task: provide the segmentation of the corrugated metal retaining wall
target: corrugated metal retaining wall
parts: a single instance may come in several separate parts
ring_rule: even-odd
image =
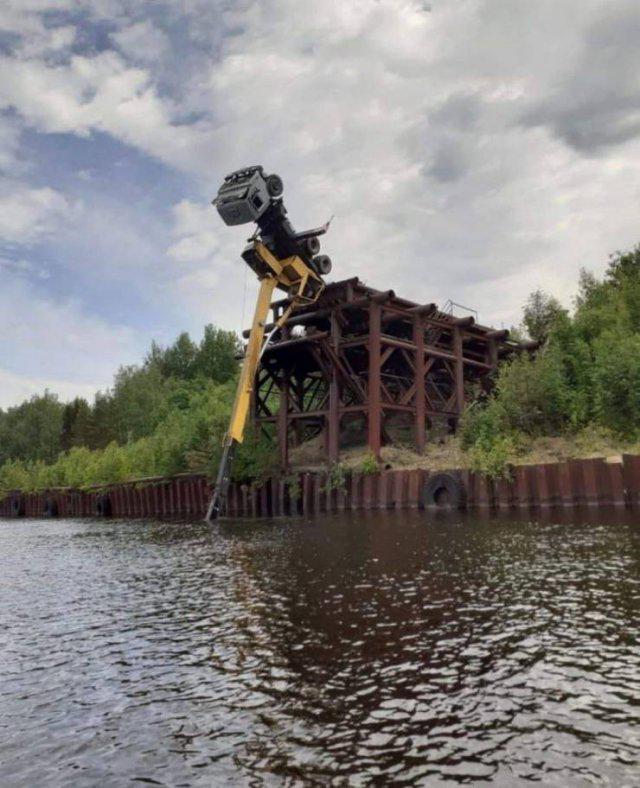
[[[510,480],[493,481],[484,476],[466,471],[454,471],[465,488],[467,507],[504,508],[599,505],[640,506],[640,456],[624,455],[621,462],[610,463],[602,459],[573,460],[562,463],[516,466]],[[417,508],[423,506],[423,492],[430,473],[423,470],[386,470],[372,475],[350,474],[341,488],[332,488],[326,473],[301,473],[287,479],[277,478],[251,484],[235,484],[231,486],[228,504],[228,516],[245,518],[319,513],[344,510],[399,509]],[[86,491],[59,489],[27,494],[13,493],[0,502],[0,517],[42,517],[47,507],[59,516],[74,517],[96,516],[99,499],[107,497],[111,516],[124,518],[201,519],[205,514],[211,489],[208,479],[201,475],[181,475],[172,477],[135,481]]]

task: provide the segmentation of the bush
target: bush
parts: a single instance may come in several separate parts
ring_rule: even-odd
[[[340,463],[332,463],[329,469],[326,488],[330,491],[335,489],[343,493],[346,489],[346,473],[345,466]]]
[[[20,460],[7,460],[0,468],[0,493],[5,494],[10,491],[15,490],[24,490],[29,489],[31,479],[29,471],[24,462]]]
[[[553,346],[548,346],[533,357],[523,354],[516,357],[502,368],[496,387],[496,395],[504,415],[506,429],[513,431],[521,431],[532,436],[551,433],[562,429],[569,420],[569,400],[561,358]]]
[[[487,404],[472,406],[466,410],[463,416],[460,429],[462,447],[467,449],[472,470],[484,473],[494,478],[504,477],[508,476],[508,466],[509,458],[515,448],[515,441],[513,437],[508,431],[508,422],[506,413],[499,399],[491,398]]]
[[[379,465],[377,460],[373,452],[368,452],[362,460],[359,469],[362,474],[367,475],[373,475],[379,471]]]
[[[596,418],[601,425],[611,429],[620,435],[631,438],[640,432],[640,335],[622,337],[611,332],[606,332],[595,342],[595,355],[593,375],[593,393]]]

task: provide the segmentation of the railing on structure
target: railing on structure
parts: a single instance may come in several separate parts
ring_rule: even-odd
[[[458,303],[448,299],[445,303],[442,311],[452,316],[454,315],[454,308],[460,309],[473,314],[475,320],[478,321],[478,311],[475,309]]]

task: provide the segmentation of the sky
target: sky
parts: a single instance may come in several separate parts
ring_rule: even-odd
[[[108,387],[118,365],[140,362],[153,339],[166,345],[185,329],[198,339],[206,322],[237,331],[248,323],[256,286],[239,256],[251,228],[225,226],[210,204],[225,173],[257,162],[283,178],[289,216],[298,230],[318,225],[335,215],[322,249],[333,258],[333,280],[357,275],[369,285],[421,302],[453,300],[478,310],[481,322],[499,327],[518,323],[526,296],[539,286],[570,306],[581,266],[601,274],[611,252],[640,242],[640,3],[633,0],[314,0],[2,0],[0,7],[0,407],[7,407],[48,387],[64,400]]]

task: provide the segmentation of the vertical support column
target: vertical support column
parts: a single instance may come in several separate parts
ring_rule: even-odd
[[[304,409],[304,379],[301,378],[300,375],[296,375],[292,380],[290,375],[290,381],[294,398],[295,398],[295,406],[301,413]],[[301,419],[294,419],[292,426],[294,445],[297,446],[303,442],[303,436],[304,432]]]
[[[339,439],[340,417],[339,412],[340,396],[337,369],[332,365],[331,378],[329,389],[328,441],[328,458],[331,463],[337,463],[339,459]],[[331,331],[330,341],[337,356],[339,352],[340,332],[340,327],[335,310],[332,310],[330,319]]]
[[[487,361],[491,366],[493,371],[497,370],[498,364],[498,341],[494,338],[489,338],[487,341]]]
[[[423,453],[425,448],[426,412],[425,371],[425,355],[424,322],[421,316],[417,315],[414,319],[413,334],[414,332],[414,342],[416,346],[415,357],[415,408],[414,437],[416,449],[418,453]]]
[[[289,367],[284,367],[282,370],[283,377],[280,389],[280,400],[277,421],[277,437],[279,452],[281,470],[286,473],[289,463],[288,442],[288,421],[289,401],[290,371]]]
[[[464,374],[463,349],[462,330],[456,325],[453,330],[455,365],[455,379],[456,401],[456,409],[459,417],[464,409]]]
[[[369,306],[369,335],[368,342],[369,358],[368,381],[368,447],[378,460],[380,457],[382,417],[381,406],[381,305],[372,300]]]
[[[291,369],[287,366],[283,366],[282,371],[282,379],[280,389],[280,399],[277,417],[277,441],[278,445],[281,471],[286,472],[288,468],[289,460],[288,448],[289,440],[288,440],[290,385]],[[284,341],[290,338],[289,328],[286,325],[281,328],[281,336]]]
[[[260,364],[256,373],[253,385],[251,389],[249,404],[249,423],[252,429],[254,429],[258,434],[258,423],[257,425],[258,413],[257,402],[258,384],[260,369]]]

